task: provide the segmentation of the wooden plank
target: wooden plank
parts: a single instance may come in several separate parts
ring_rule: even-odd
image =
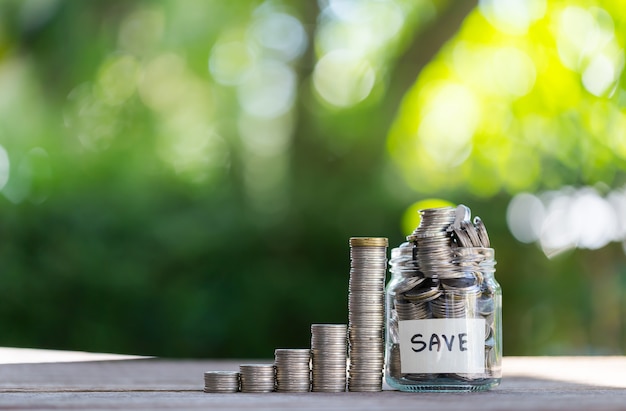
[[[489,392],[448,394],[442,393],[404,393],[390,390],[378,393],[328,393],[206,394],[202,392],[203,372],[207,370],[237,370],[239,363],[252,361],[180,360],[150,359],[132,360],[0,365],[0,409],[14,408],[25,409],[191,409],[262,410],[266,409],[391,410],[417,410],[421,409],[450,410],[562,410],[614,410],[626,408],[626,363],[626,357],[507,357],[503,362],[504,376],[501,386]]]
[[[626,393],[620,389],[600,389],[569,385],[545,385],[539,381],[526,381],[527,388],[515,387],[517,381],[509,380],[496,390],[484,393],[449,394],[425,393],[404,393],[393,391],[386,391],[378,393],[307,393],[295,394],[279,393],[257,394],[206,394],[199,392],[154,391],[142,392],[135,391],[123,392],[49,392],[3,393],[0,397],[0,408],[40,409],[192,409],[257,410],[280,410],[309,409],[340,410],[482,410],[623,410],[626,403]]]

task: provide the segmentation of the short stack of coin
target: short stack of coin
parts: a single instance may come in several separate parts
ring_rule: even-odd
[[[345,324],[311,324],[311,351],[312,391],[317,392],[340,392],[345,391],[346,383],[347,339],[347,328]]]
[[[205,383],[204,392],[209,393],[234,393],[239,391],[239,373],[235,371],[209,371],[204,373],[204,381]]]
[[[385,309],[384,298],[387,263],[388,238],[354,237],[350,239],[350,250],[351,264],[349,288],[349,325],[348,329],[349,343],[349,364],[348,391],[382,391],[382,385],[384,358],[384,319]]]
[[[242,364],[240,367],[240,372],[241,392],[248,393],[252,393],[271,392],[275,390],[275,368],[273,364]]]
[[[310,349],[275,349],[275,356],[276,380],[276,391],[281,392],[306,392],[310,391]]]

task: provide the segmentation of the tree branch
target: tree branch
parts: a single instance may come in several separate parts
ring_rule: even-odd
[[[441,49],[458,31],[467,15],[477,6],[477,0],[465,0],[463,1],[453,1],[423,30],[416,36],[410,45],[398,60],[390,76],[393,79],[385,96],[385,100],[381,106],[391,111],[387,117],[393,121],[406,92],[413,84],[421,71],[437,54]]]

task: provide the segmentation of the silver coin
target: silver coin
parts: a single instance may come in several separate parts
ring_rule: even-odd
[[[348,304],[348,336],[349,344],[347,388],[351,391],[380,391],[382,387],[382,374],[384,357],[385,285],[387,266],[387,247],[351,247],[350,253],[351,257]],[[411,261],[414,255],[410,249],[403,258],[407,261]]]
[[[325,336],[338,337],[345,336],[347,331],[347,324],[312,324],[311,329],[312,337]]]
[[[258,393],[263,392],[272,392],[275,388],[275,368],[273,364],[242,364],[240,367],[240,372],[241,392],[254,392]]]
[[[431,301],[439,298],[442,292],[438,285],[428,288],[413,289],[408,292],[401,294],[402,298],[406,300],[417,303],[423,303]]]
[[[347,388],[351,391],[380,391],[382,387],[382,375],[384,360],[385,284],[387,272],[387,247],[350,247],[350,280],[348,286],[348,367]],[[402,255],[406,263],[411,264],[413,257],[412,245],[406,243],[407,252],[397,254]],[[415,265],[410,268],[415,269]]]
[[[481,245],[482,247],[486,248],[490,248],[490,242],[488,234],[486,228],[484,224],[480,218],[476,216],[473,221],[476,228],[477,233],[480,239]]]
[[[416,303],[409,301],[404,301],[400,302],[395,302],[395,309],[396,313],[398,319],[402,321],[407,320],[411,320],[424,319],[431,318],[432,315],[428,304],[423,302],[421,303]]]
[[[345,391],[346,381],[347,347],[347,325],[343,324],[313,324],[311,327],[311,391],[320,392],[338,392]]]
[[[421,284],[426,279],[423,277],[414,276],[416,277],[412,277],[406,278],[401,282],[397,283],[392,289],[393,292],[398,293],[403,293],[411,290]]]
[[[457,244],[461,247],[474,247],[474,245],[470,236],[467,230],[463,229],[463,227],[459,227],[454,229],[455,238],[456,244]]]
[[[209,393],[233,393],[239,391],[239,373],[235,371],[208,371],[204,373],[204,392]]]
[[[310,372],[310,361],[311,353],[310,349],[276,349],[275,354],[276,382],[276,392],[306,392],[310,391],[310,385],[311,381]]]
[[[456,291],[461,292],[480,292],[480,283],[481,281],[478,276],[474,275],[470,275],[468,276],[450,279],[441,279],[441,285],[444,290]]]

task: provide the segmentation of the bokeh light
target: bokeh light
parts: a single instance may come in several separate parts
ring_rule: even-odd
[[[265,48],[276,59],[288,62],[300,57],[304,52],[307,46],[307,36],[301,22],[294,16],[279,11],[275,11],[271,9],[265,13],[261,7],[261,15],[252,25],[250,29],[251,39],[255,40],[260,46]]]
[[[294,122],[291,115],[284,115],[277,117],[255,117],[243,112],[238,121],[238,129],[242,143],[244,162],[244,184],[248,200],[252,208],[257,214],[262,215],[265,222],[281,219],[281,214],[287,210],[289,200],[288,183],[290,166],[289,161],[289,155]]]
[[[165,28],[165,18],[163,10],[158,5],[154,4],[149,8],[142,8],[135,10],[127,15],[120,25],[118,40],[121,49],[133,54],[142,55],[148,53],[158,45],[162,38]]]
[[[226,85],[236,85],[240,83],[245,74],[251,67],[255,57],[253,52],[246,43],[239,41],[223,41],[217,43],[212,49],[209,61],[209,69],[214,79],[221,84]]]
[[[430,91],[431,95],[424,98],[429,101],[424,110],[417,133],[417,137],[423,149],[434,161],[437,167],[447,167],[459,165],[469,156],[472,148],[472,137],[481,117],[481,109],[472,91],[462,85],[454,84],[444,84]]]
[[[330,109],[344,109],[356,106],[360,103],[378,97],[377,93],[372,92],[378,84],[385,87],[386,68],[401,46],[410,29],[412,19],[422,19],[421,23],[427,22],[435,13],[432,0],[424,0],[408,2],[393,0],[365,0],[356,2],[341,0],[318,0],[320,11],[319,22],[315,35],[316,51],[318,58],[313,75],[313,87],[322,105]]]
[[[612,183],[615,173],[614,164],[623,157],[618,128],[626,119],[617,96],[624,92],[618,83],[624,64],[623,50],[615,34],[615,15],[596,5],[582,5],[540,1],[486,0],[467,19],[461,30],[421,74],[413,88],[406,96],[399,114],[388,136],[388,151],[410,186],[424,194],[442,187],[463,189],[474,194],[489,196],[501,188],[512,195],[521,191],[531,192],[542,186],[551,189],[565,181],[574,184]],[[611,151],[605,149],[607,143],[621,148]],[[571,180],[560,170],[561,166],[570,171]]]
[[[541,234],[541,229],[545,215],[545,207],[538,197],[529,193],[518,193],[511,201],[507,209],[507,223],[514,237],[519,241],[525,243],[530,243],[538,240]]]
[[[238,96],[241,107],[249,114],[254,116],[271,118],[283,115],[291,109],[294,103],[296,95],[296,76],[293,70],[287,65],[281,62],[274,60],[260,60],[254,65],[240,83],[238,89]]]
[[[67,103],[64,115],[64,124],[71,131],[82,147],[90,151],[100,151],[109,148],[112,142],[115,138],[120,128],[119,119],[119,107],[107,104],[99,98],[98,94],[94,92],[94,86],[90,83],[85,83],[76,87],[68,93]]]
[[[5,148],[0,145],[0,191],[4,188],[8,181],[10,176],[10,161],[9,156]]]
[[[126,55],[112,57],[101,66],[97,82],[97,91],[99,100],[108,105],[118,105],[123,103],[134,94],[136,86],[139,68],[139,64],[133,56]]]
[[[536,242],[548,257],[553,257],[566,251],[576,248],[596,250],[614,241],[626,242],[625,222],[626,218],[624,213],[626,198],[623,189],[612,190],[604,197],[595,187],[584,187],[577,189],[566,187],[559,190],[542,192],[537,195],[526,193],[520,193],[513,197],[507,209],[507,223],[512,233],[519,241],[527,243]]]
[[[150,2],[63,2],[56,0],[0,1],[0,194],[0,228],[8,239],[0,249],[4,269],[0,286],[0,319],[11,332],[3,334],[1,344],[140,353],[167,356],[264,356],[279,341],[296,347],[306,343],[306,328],[314,321],[338,322],[345,318],[346,238],[355,235],[387,236],[396,246],[419,225],[418,209],[467,204],[483,218],[498,256],[498,277],[505,290],[505,354],[624,353],[623,277],[626,246],[626,90],[624,67],[626,12],[621,2],[609,0],[482,0],[473,3],[442,0],[326,0],[300,2],[245,0],[232,2],[157,0]],[[256,320],[246,322],[252,309]]]
[[[359,55],[348,50],[334,50],[321,58],[316,65],[313,77],[313,84],[319,96],[329,103],[338,107],[350,107],[364,100],[371,93],[376,77],[376,73],[370,64]]]
[[[531,24],[544,16],[546,9],[546,0],[479,0],[479,8],[482,14],[499,30],[505,33],[515,35],[521,35],[526,34]]]

